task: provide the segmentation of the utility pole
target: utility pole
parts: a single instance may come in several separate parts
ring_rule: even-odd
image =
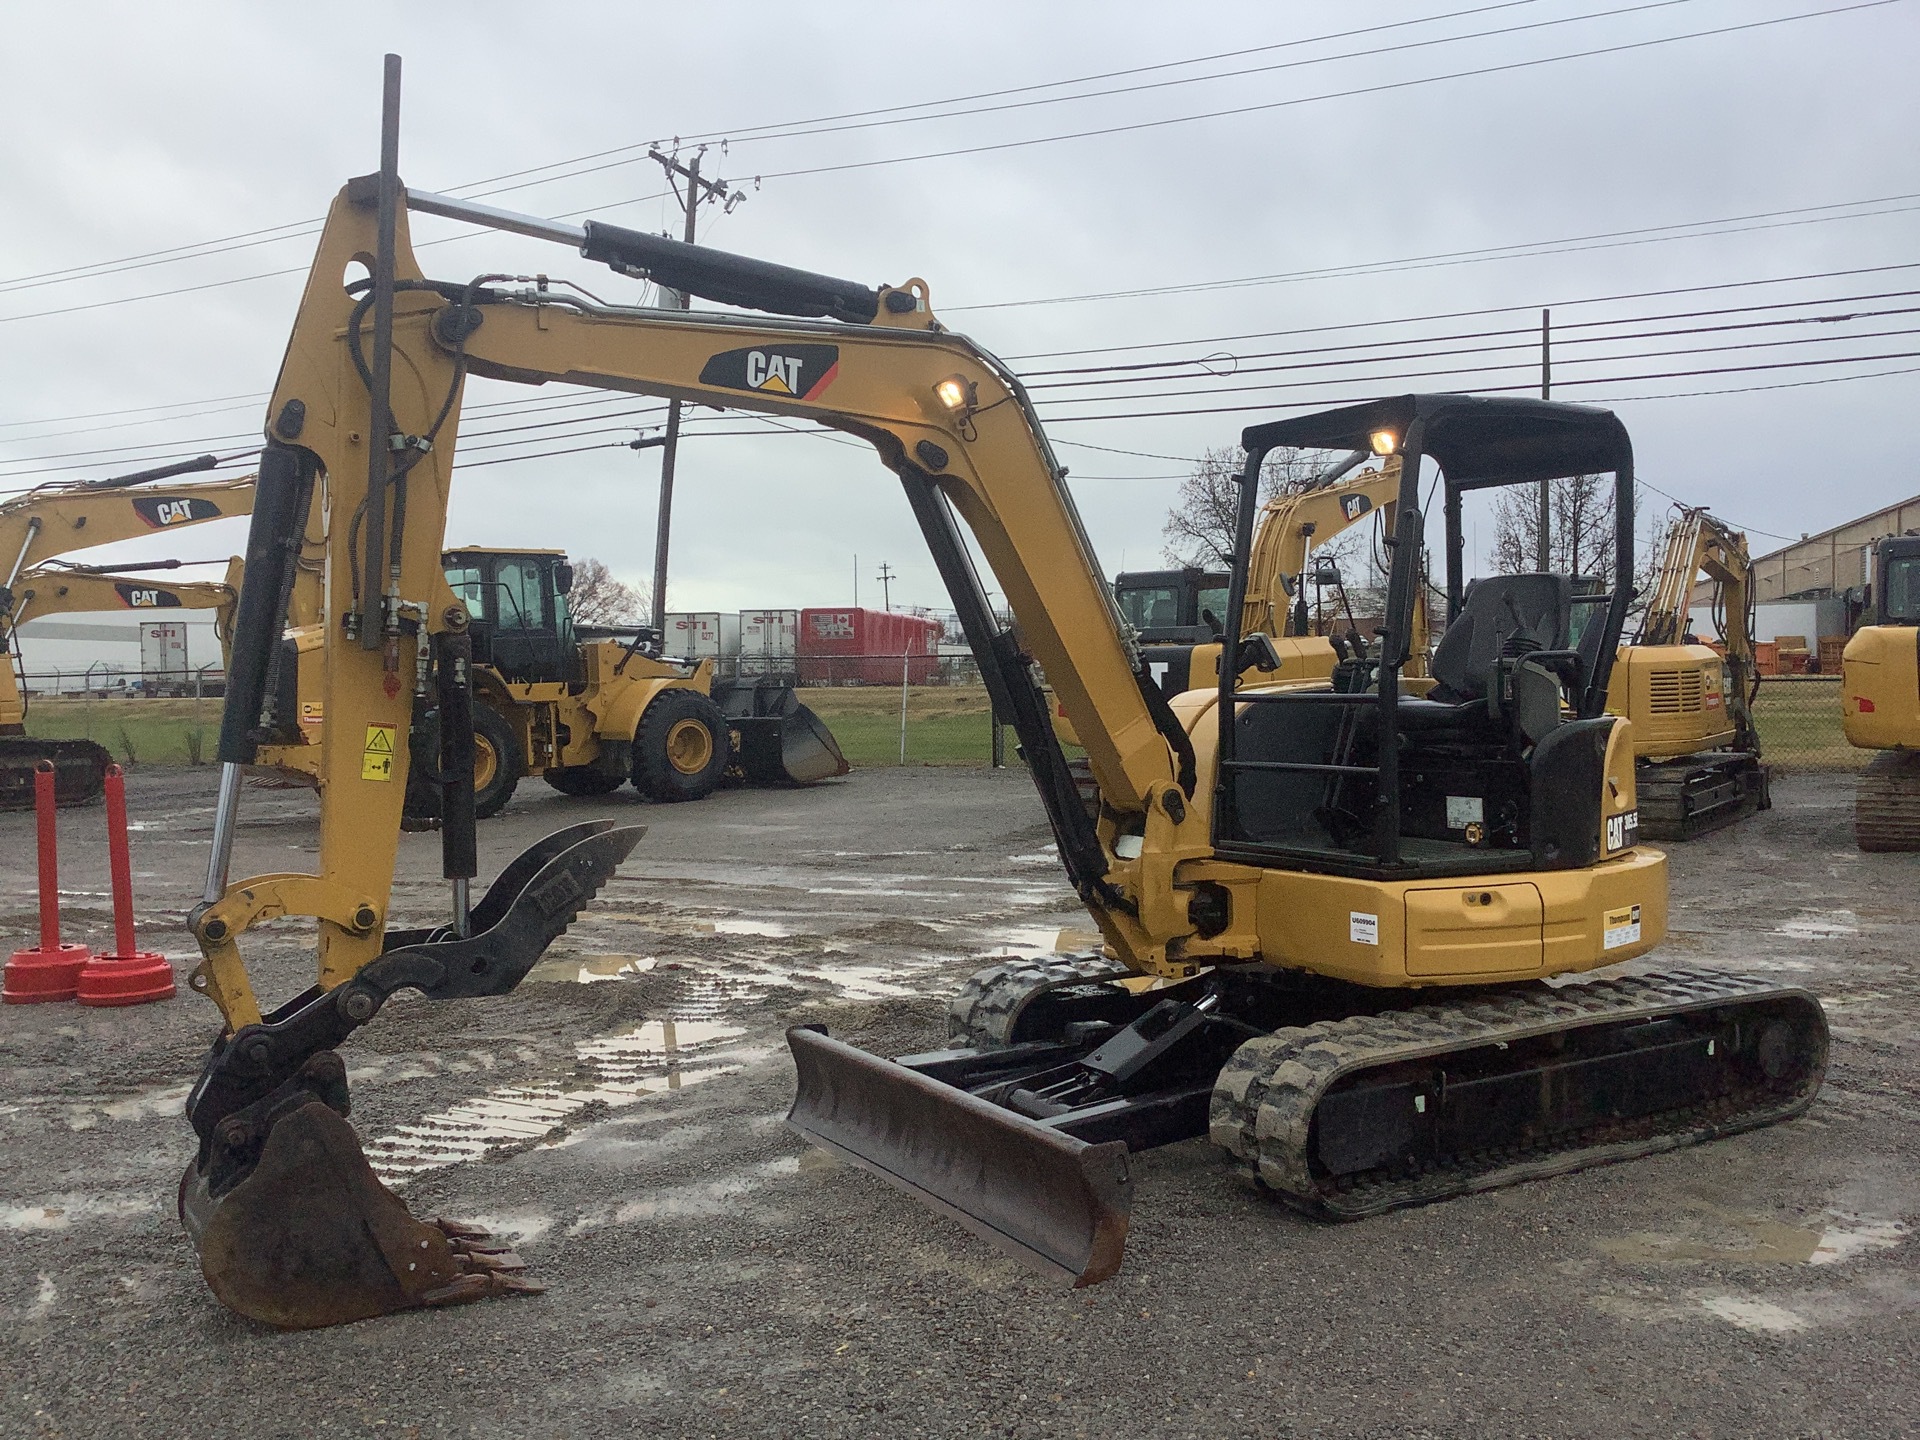
[[[663,441],[651,604],[655,626],[664,625],[672,496],[683,403],[676,398],[670,401]],[[687,165],[654,148],[648,155],[665,169],[668,182],[684,211],[683,240],[689,245],[695,242],[697,213],[701,203],[719,200],[730,210],[737,199],[729,199],[726,182],[703,180],[699,172],[704,146]],[[675,309],[691,309],[691,295],[675,291]]]
[[[890,580],[897,577],[888,563],[883,562],[881,566],[877,577],[883,587],[883,608],[890,611]]]
[[[1537,556],[1537,571],[1544,573],[1549,571],[1551,562],[1550,531],[1550,493],[1551,481],[1543,479],[1539,482]],[[1551,390],[1550,310],[1543,308],[1541,322],[1541,399],[1550,400]]]

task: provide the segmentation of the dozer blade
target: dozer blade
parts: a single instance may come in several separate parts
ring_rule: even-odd
[[[524,1265],[511,1251],[491,1243],[484,1231],[440,1222],[417,1222],[372,1171],[348,1122],[316,1098],[274,1124],[252,1174],[215,1202],[201,1171],[190,1166],[182,1183],[179,1210],[197,1244],[204,1276],[221,1303],[249,1318],[289,1330],[331,1326],[424,1306],[461,1303],[493,1295],[539,1293],[542,1287],[517,1277]]]
[[[1132,1186],[1124,1141],[1089,1144],[811,1029],[795,1027],[787,1035],[798,1073],[797,1094],[787,1121],[801,1136],[873,1173],[1043,1272],[1083,1287],[1112,1277],[1122,1263]]]
[[[85,805],[103,797],[105,774],[113,759],[105,748],[90,740],[49,740],[15,735],[0,737],[0,810],[32,809],[34,805],[35,770],[41,760],[51,761],[55,769],[55,804],[60,807]]]

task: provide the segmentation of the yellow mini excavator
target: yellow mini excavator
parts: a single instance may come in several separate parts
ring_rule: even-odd
[[[1628,594],[1612,595],[1596,649],[1569,645],[1570,584],[1551,574],[1463,582],[1459,500],[1474,487],[1612,470],[1631,497],[1631,447],[1611,413],[1543,402],[1415,395],[1249,429],[1237,554],[1250,551],[1261,460],[1276,446],[1390,452],[1402,460],[1386,623],[1369,668],[1319,690],[1233,688],[1273,643],[1244,629],[1245,563],[1233,573],[1222,681],[1169,702],[1131,644],[1024,387],[1000,361],[936,321],[924,281],[874,288],[603,224],[566,225],[402,187],[390,117],[380,174],[349,184],[331,207],[271,400],[221,738],[223,772],[193,981],[225,1018],[186,1104],[200,1147],[181,1182],[180,1210],[214,1292],[236,1310],[284,1326],[309,1326],[529,1289],[518,1260],[467,1227],[417,1221],[372,1173],[349,1124],[341,1046],[401,988],[435,1001],[511,991],[640,838],[603,820],[563,829],[520,856],[473,902],[471,614],[446,585],[440,554],[464,377],[581,384],[819,422],[869,442],[901,481],[999,710],[1016,728],[1066,873],[1106,942],[1076,966],[989,969],[956,1000],[957,1049],[889,1062],[802,1027],[789,1033],[799,1077],[791,1124],[1048,1269],[1087,1282],[1113,1273],[1125,1238],[1129,1149],[1209,1134],[1278,1193],[1323,1215],[1356,1215],[1722,1136],[1801,1112],[1825,1069],[1825,1021],[1807,992],[1717,972],[1683,970],[1554,987],[1539,983],[1646,954],[1666,928],[1665,857],[1636,844],[1630,728],[1603,708]],[[241,774],[272,682],[295,534],[321,475],[332,512],[323,695],[329,731],[364,743],[324,746],[319,872],[228,879]],[[625,275],[765,314],[687,312],[606,303],[553,281],[430,280],[417,269],[405,222],[418,211],[559,242]],[[437,708],[448,916],[438,925],[390,929],[389,898],[415,717]],[[1451,625],[1418,694],[1403,687],[1424,545],[1418,485],[1434,465],[1444,472]],[[317,979],[307,991],[263,1008],[240,953],[253,925],[283,915],[317,923]],[[1073,719],[1101,793],[1097,820],[1078,803],[1035,667]],[[1017,621],[1000,628],[961,536],[970,529]],[[1631,555],[1631,499],[1622,505],[1621,553]]]
[[[0,564],[8,566],[0,586],[0,650],[6,654],[5,678],[0,680],[0,810],[32,807],[35,766],[43,759],[55,764],[56,803],[63,806],[86,804],[100,797],[111,756],[104,748],[89,740],[50,740],[27,737],[25,693],[16,676],[15,627],[28,616],[22,585],[55,557],[100,545],[250,513],[253,477],[165,486],[155,482],[214,468],[212,455],[103,481],[44,486],[0,503]],[[138,601],[101,590],[102,608],[141,608]],[[45,585],[38,588],[40,613],[47,612]]]
[[[1854,747],[1880,751],[1860,775],[1856,789],[1855,832],[1859,849],[1878,852],[1920,850],[1920,535],[1885,537],[1874,544],[1870,622],[1856,630],[1843,651],[1842,677],[1843,730]]]
[[[1770,804],[1768,770],[1762,761],[1752,708],[1757,684],[1751,619],[1754,591],[1746,539],[1702,508],[1684,508],[1668,530],[1663,562],[1637,637],[1620,651],[1608,688],[1608,711],[1631,720],[1642,833],[1652,840],[1685,840],[1723,827]],[[1713,616],[1725,649],[1724,656],[1686,634],[1695,580],[1703,571],[1714,584]]]

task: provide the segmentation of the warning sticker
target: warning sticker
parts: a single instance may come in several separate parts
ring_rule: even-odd
[[[1378,914],[1360,912],[1350,912],[1350,942],[1377,946],[1380,942],[1378,930],[1379,924]]]
[[[368,724],[363,748],[362,780],[391,781],[394,759],[396,727],[388,724]]]
[[[1641,906],[1633,906],[1605,912],[1604,918],[1603,947],[1608,950],[1637,943],[1642,939]]]

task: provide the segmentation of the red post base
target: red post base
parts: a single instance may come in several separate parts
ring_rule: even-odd
[[[75,998],[82,970],[93,957],[88,946],[77,943],[61,943],[55,950],[32,949],[15,952],[4,967],[4,982],[0,989],[0,999],[9,1004],[19,1004],[63,1001]]]
[[[160,954],[153,952],[136,952],[130,955],[101,955],[93,957],[78,973],[77,997],[80,1004],[91,1006],[118,1006],[145,1003],[172,998],[177,993],[172,965]]]

